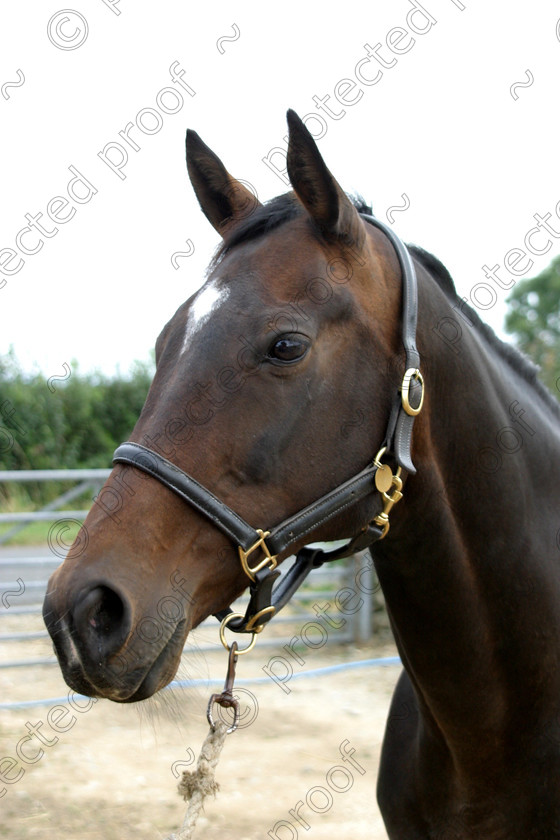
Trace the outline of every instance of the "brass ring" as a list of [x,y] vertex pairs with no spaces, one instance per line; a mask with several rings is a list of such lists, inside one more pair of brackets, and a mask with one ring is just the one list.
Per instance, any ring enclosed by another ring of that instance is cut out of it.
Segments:
[[[229,651],[230,647],[225,638],[225,630],[228,623],[235,618],[244,618],[243,614],[235,613],[230,613],[221,622],[219,633],[221,642],[225,649]],[[253,631],[251,641],[246,648],[236,650],[236,655],[241,655],[250,651],[256,645],[257,634]]]
[[[424,380],[422,375],[418,369],[410,368],[405,371],[401,387],[401,398],[403,407],[406,413],[410,416],[416,416],[420,413],[423,406],[424,398]],[[412,407],[409,400],[410,385],[413,378],[419,381],[422,389],[420,403],[417,408]]]
[[380,460],[386,452],[387,448],[388,447],[384,446],[378,452],[375,457],[373,461],[373,465],[379,467],[381,466],[381,462]]

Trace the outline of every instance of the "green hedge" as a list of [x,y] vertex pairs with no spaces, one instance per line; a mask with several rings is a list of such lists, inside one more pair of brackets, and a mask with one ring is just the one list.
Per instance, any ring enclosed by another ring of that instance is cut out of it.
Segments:
[[72,362],[70,375],[66,381],[55,381],[49,386],[46,378],[40,372],[30,373],[23,371],[14,355],[0,356],[0,470],[85,468],[109,467],[113,449],[128,437],[141,411],[153,374],[153,363],[137,363],[128,377],[111,377],[98,373],[81,374],[76,362]]

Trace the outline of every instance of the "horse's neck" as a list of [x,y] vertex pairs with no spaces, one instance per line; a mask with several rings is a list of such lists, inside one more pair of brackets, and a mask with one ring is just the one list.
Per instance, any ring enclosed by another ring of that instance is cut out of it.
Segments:
[[[534,661],[557,665],[560,630],[560,549],[557,541],[560,513],[555,513],[556,488],[560,485],[558,420],[538,393],[480,333],[461,321],[461,340],[446,346],[436,330],[454,336],[451,321],[440,321],[444,317],[460,321],[457,312],[433,309],[419,324],[419,344],[425,348],[426,412],[418,437],[415,459],[418,473],[408,479],[388,537],[375,549],[375,559],[400,651],[418,692],[448,741],[465,745],[465,740],[506,725],[504,718],[509,712],[508,696],[526,692],[528,704],[543,687],[538,683],[542,676]],[[545,691],[558,692],[560,687],[552,677]]]

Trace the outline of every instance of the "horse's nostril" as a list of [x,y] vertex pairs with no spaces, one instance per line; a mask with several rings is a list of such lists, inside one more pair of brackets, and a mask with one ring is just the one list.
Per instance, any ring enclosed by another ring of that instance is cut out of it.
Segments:
[[118,651],[127,637],[129,628],[128,611],[124,601],[117,592],[104,585],[98,585],[85,592],[81,593],[73,609],[74,626],[80,638],[92,652],[108,656]]
[[120,625],[124,614],[124,606],[119,596],[107,587],[100,586],[91,591],[84,600],[84,607],[87,613],[89,624],[100,633],[106,633],[111,631],[115,625]]

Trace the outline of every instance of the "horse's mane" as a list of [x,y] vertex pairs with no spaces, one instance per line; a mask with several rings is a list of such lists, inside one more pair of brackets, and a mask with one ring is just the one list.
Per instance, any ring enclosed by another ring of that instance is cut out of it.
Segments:
[[[560,416],[560,404],[541,382],[538,378],[539,368],[515,347],[502,341],[489,326],[482,321],[476,311],[457,294],[453,280],[448,270],[434,255],[415,245],[406,245],[412,256],[422,265],[438,284],[450,302],[457,306],[478,333],[483,337],[490,347],[524,379],[528,382],[557,415]],[[242,243],[264,236],[268,232],[304,213],[302,206],[293,193],[286,193],[275,198],[258,207],[244,220],[235,226],[231,234],[224,239],[213,258],[209,269],[214,268],[231,249]],[[359,213],[372,215],[372,209],[361,196],[348,196]]]

